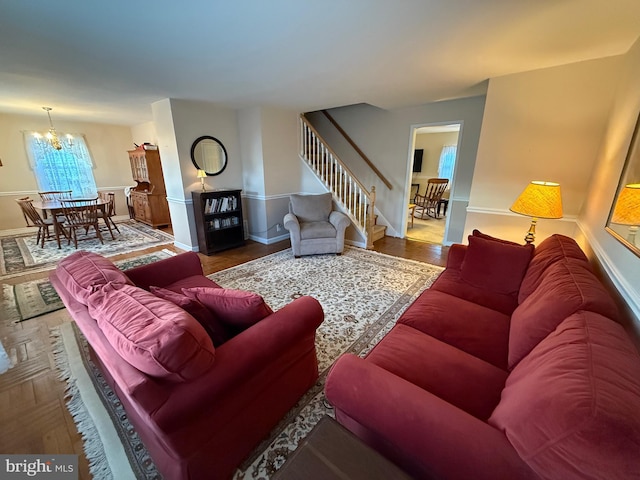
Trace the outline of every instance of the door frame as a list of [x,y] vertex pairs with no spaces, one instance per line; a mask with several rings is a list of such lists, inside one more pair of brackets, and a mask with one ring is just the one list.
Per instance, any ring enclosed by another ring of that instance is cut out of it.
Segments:
[[[407,158],[407,174],[404,191],[403,224],[403,233],[402,238],[407,238],[407,234],[409,221],[408,217],[409,213],[409,198],[411,193],[414,153],[416,141],[416,135],[424,133],[434,133],[443,132],[445,127],[453,126],[457,126],[458,135],[456,145],[456,156],[454,170],[450,188],[450,201],[454,197],[456,176],[459,164],[460,148],[463,130],[464,122],[460,120],[455,121],[441,122],[433,122],[422,124],[410,125],[410,131],[409,150]],[[454,209],[449,208],[448,213],[445,219],[445,227],[442,245],[450,245],[454,242],[447,241],[447,236],[450,224],[453,220],[455,214]]]

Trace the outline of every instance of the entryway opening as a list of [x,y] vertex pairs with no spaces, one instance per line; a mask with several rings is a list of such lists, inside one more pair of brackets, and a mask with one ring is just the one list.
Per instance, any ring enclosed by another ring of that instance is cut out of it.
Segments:
[[[461,126],[460,122],[444,124],[419,126],[413,127],[412,144],[413,157],[410,161],[410,183],[407,187],[408,195],[407,201],[409,205],[405,236],[408,239],[437,244],[443,244],[449,224],[449,201],[455,180],[454,175],[458,152],[458,144]],[[446,187],[441,196],[436,199],[431,193],[434,189],[434,182],[429,182],[430,179],[447,179]]]

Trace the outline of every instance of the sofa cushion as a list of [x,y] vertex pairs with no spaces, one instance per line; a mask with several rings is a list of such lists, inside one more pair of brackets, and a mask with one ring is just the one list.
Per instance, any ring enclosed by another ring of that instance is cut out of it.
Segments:
[[406,325],[398,324],[381,340],[367,356],[367,360],[383,368],[483,420],[488,419],[498,402],[507,377],[507,372],[458,349]]
[[451,268],[447,264],[447,267],[438,277],[429,289],[443,292],[491,309],[507,315],[511,315],[515,308],[518,306],[516,296],[512,294],[505,294],[490,291],[482,287],[477,287],[461,280],[461,271]]
[[244,329],[253,325],[267,316],[273,313],[272,309],[266,304],[261,296],[255,293],[246,291],[230,289],[205,287],[196,287],[192,288],[183,289],[183,293],[190,298],[198,300],[215,314],[224,323],[231,326]]
[[579,310],[589,310],[611,318],[617,318],[617,308],[612,298],[586,264],[561,261],[552,265],[545,270],[540,285],[512,314],[509,338],[509,368],[511,369],[523,358],[544,338],[550,333],[568,316]]
[[508,379],[499,404],[489,419],[489,423],[502,430],[523,459],[543,478],[581,479],[586,478],[630,478],[640,470],[640,361],[640,357],[622,327],[609,319],[594,313],[582,311],[572,315],[565,320],[524,359],[514,369]]
[[221,288],[220,286],[208,278],[202,275],[196,275],[192,276],[186,277],[168,285],[162,287],[177,293],[182,294],[182,288],[206,287],[215,288]]
[[335,239],[337,235],[336,229],[329,221],[316,221],[314,222],[305,222],[300,225],[300,237],[302,240],[319,238],[330,238]]
[[423,292],[403,314],[399,319],[398,323],[410,326],[424,333],[428,334],[465,352],[498,367],[506,370],[509,338],[509,316],[491,309],[437,290],[428,289]]
[[190,298],[181,293],[177,293],[167,289],[151,286],[150,291],[156,296],[171,302],[183,309],[192,316],[204,327],[212,341],[214,346],[217,347],[224,343],[230,337],[223,324],[217,318],[214,313],[205,307],[202,303],[195,299]]
[[461,269],[461,278],[466,282],[474,286],[499,293],[517,295],[526,270],[533,253],[533,245],[519,245],[472,235],[468,236],[469,244]]
[[213,364],[215,356],[215,350],[211,340],[202,326],[183,309],[168,301],[159,298],[147,291],[134,286],[109,283],[89,296],[87,304],[91,316],[96,319],[98,325],[113,348],[130,364],[148,375],[176,382],[184,382],[198,377],[209,370]]
[[542,275],[547,268],[553,264],[560,261],[569,261],[575,263],[582,263],[587,267],[589,263],[587,258],[575,241],[571,238],[558,234],[554,234],[546,239],[535,248],[534,254],[529,264],[518,295],[518,303],[521,303],[535,290],[542,280]]
[[294,194],[290,195],[290,213],[293,213],[298,219],[300,223],[305,222],[328,221],[332,208],[332,193],[325,193],[317,195],[308,195]]
[[116,284],[132,284],[128,277],[120,270],[108,259],[98,254],[81,250],[73,253],[59,262],[56,271],[56,275],[63,285],[72,295],[77,300],[86,306],[89,295],[104,285],[110,282]]

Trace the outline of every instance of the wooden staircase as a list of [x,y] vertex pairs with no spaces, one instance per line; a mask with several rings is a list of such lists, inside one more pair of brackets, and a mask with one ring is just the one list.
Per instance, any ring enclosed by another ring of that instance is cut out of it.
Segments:
[[300,157],[322,182],[332,194],[335,201],[349,217],[356,230],[365,238],[366,248],[373,248],[373,242],[385,236],[386,226],[376,224],[377,218],[375,214],[375,189],[373,185],[370,190],[360,183],[356,177],[331,149],[305,117],[300,115],[300,142],[301,148]]

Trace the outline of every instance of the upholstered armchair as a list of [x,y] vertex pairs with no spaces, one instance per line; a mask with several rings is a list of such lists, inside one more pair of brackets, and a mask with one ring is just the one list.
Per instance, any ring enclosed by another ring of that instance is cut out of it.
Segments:
[[330,253],[341,254],[344,249],[344,241],[345,231],[350,222],[346,215],[333,209],[332,197],[331,193],[316,195],[301,195],[295,194],[290,196],[289,213],[284,218],[284,226],[290,233],[291,243],[294,256],[297,258],[303,255],[322,254]]

